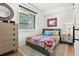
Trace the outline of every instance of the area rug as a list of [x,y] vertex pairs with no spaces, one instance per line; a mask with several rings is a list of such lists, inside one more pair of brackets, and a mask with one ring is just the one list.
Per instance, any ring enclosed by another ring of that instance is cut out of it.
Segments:
[[66,47],[68,45],[61,43],[57,45],[52,54],[52,56],[64,56],[65,55]]

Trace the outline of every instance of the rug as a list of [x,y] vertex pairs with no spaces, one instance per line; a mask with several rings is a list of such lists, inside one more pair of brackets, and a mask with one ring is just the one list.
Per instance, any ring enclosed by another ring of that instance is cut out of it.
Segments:
[[57,45],[52,54],[52,56],[64,56],[66,49],[66,44],[62,43],[61,43]]

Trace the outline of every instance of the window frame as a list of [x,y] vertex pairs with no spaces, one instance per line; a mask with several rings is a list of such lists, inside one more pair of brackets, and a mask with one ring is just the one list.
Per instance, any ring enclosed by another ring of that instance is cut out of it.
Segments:
[[[18,10],[19,8],[18,15],[18,19],[19,19],[20,7],[21,7],[27,10],[28,11],[30,11],[28,12],[32,14],[35,15],[34,25],[35,23],[34,27],[35,25],[35,29],[20,29],[20,23],[19,24],[19,28],[18,26],[20,32],[21,31],[36,31],[37,29],[36,21],[37,13],[33,11],[30,9],[29,9],[22,5],[19,5]],[[19,23],[20,21],[21,20],[18,21]]]

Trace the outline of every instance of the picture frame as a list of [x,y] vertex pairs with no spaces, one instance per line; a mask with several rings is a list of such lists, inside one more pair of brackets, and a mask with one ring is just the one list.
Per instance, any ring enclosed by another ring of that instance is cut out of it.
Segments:
[[47,27],[56,27],[57,25],[57,18],[51,18],[47,20]]

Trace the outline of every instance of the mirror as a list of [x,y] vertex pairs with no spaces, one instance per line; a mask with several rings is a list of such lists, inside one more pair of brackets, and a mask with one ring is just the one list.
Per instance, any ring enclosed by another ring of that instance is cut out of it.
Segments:
[[13,18],[14,14],[14,13],[11,7],[8,5],[4,3],[0,3],[0,21],[7,20],[11,20]]

